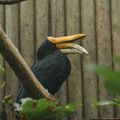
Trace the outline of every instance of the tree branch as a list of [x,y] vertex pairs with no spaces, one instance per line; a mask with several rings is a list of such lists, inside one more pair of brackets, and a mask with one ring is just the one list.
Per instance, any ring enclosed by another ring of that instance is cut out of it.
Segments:
[[15,4],[23,1],[27,1],[25,0],[0,0],[0,4],[7,5]]
[[36,97],[36,92],[37,94],[37,98],[39,94],[40,96],[40,93],[46,98],[50,100],[55,100],[55,97],[53,96],[45,89],[44,88],[36,78],[24,60],[17,49],[11,41],[4,32],[2,28],[1,27],[0,25],[0,51],[3,56],[11,67],[23,85],[29,92],[32,96],[32,97]]

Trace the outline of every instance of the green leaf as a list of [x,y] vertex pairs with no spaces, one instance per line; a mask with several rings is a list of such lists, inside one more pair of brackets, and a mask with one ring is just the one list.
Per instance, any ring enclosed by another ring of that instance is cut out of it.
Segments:
[[100,65],[91,65],[91,70],[92,70],[98,75],[102,76],[107,79],[112,79],[112,80],[116,79],[120,79],[120,71],[114,71],[110,68]]
[[1,101],[0,99],[0,103],[7,104],[10,106],[12,106],[14,102],[13,103],[12,95],[6,95]]
[[99,101],[98,101],[92,104],[91,106],[94,106],[92,107],[97,106],[101,106],[114,105],[114,102],[111,100],[101,100]]
[[95,107],[96,106],[106,106],[113,105],[120,106],[120,98],[114,98],[110,100],[101,100],[96,102],[91,105],[91,106]]
[[0,81],[0,88],[4,88],[5,84],[5,81]]
[[0,66],[0,75],[3,75],[5,73],[5,69],[4,68]]
[[113,80],[109,79],[110,80],[105,80],[104,83],[104,85],[107,91],[114,94],[120,95],[120,80],[116,79],[117,80]]
[[120,98],[113,98],[112,100],[116,106],[120,106]]
[[92,65],[91,69],[98,75],[102,76],[102,78],[103,76],[105,80],[104,81],[104,85],[107,91],[113,93],[113,94],[117,94],[120,95],[120,71],[114,71],[110,68],[98,65]]
[[113,61],[119,64],[120,64],[120,56],[114,56],[113,59]]

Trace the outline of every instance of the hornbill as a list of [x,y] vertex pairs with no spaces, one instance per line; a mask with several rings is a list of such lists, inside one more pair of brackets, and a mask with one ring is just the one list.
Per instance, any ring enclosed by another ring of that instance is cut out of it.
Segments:
[[[72,53],[73,54],[75,53],[88,54],[87,50],[82,47],[79,45],[75,43],[73,43],[71,42],[77,39],[85,37],[85,34],[78,34],[74,35],[61,37],[47,37],[46,41],[41,45],[37,52],[37,59],[38,59],[37,63],[34,64],[31,68],[32,71],[36,77],[41,83],[51,94],[55,94],[59,89],[64,81],[67,79],[70,74],[71,68],[71,64],[66,54]],[[18,103],[21,99],[26,97],[30,97],[29,93],[24,89],[26,88],[22,88],[18,96],[18,99],[17,101]]]

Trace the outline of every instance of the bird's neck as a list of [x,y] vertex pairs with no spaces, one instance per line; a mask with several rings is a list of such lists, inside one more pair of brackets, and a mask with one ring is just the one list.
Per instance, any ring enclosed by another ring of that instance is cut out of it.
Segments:
[[38,48],[37,56],[38,60],[42,60],[43,59],[47,56],[54,53],[57,49],[57,47],[53,44],[47,40],[40,46],[39,50]]

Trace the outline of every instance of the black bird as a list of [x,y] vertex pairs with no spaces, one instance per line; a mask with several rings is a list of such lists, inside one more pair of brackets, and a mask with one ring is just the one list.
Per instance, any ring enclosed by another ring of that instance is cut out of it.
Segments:
[[[41,83],[51,94],[55,94],[58,91],[62,84],[68,77],[70,73],[71,68],[71,64],[66,54],[73,53],[83,53],[88,54],[88,53],[84,48],[79,45],[75,43],[71,43],[69,42],[80,38],[81,38],[85,36],[85,34],[77,34],[75,35],[63,37],[48,37],[45,42],[41,45],[37,52],[37,59],[38,59],[37,63],[32,66],[31,69],[34,74],[36,77]],[[30,96],[28,92],[24,89],[26,88],[22,88],[21,92],[19,93],[18,100],[19,101],[23,98],[28,97]]]

